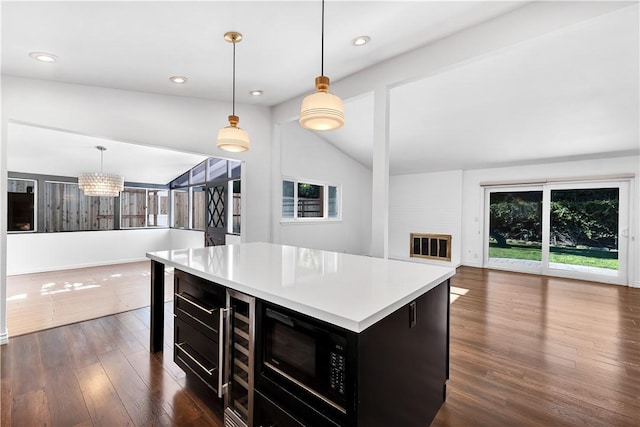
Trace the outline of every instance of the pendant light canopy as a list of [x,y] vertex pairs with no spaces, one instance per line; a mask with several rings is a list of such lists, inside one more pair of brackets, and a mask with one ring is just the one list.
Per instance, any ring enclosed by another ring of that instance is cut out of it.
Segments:
[[304,98],[302,102],[299,122],[302,127],[312,130],[330,130],[339,128],[344,125],[344,111],[343,102],[341,98],[328,92],[330,83],[330,79],[324,75],[324,0],[322,0],[322,17],[321,48],[321,75],[315,79],[316,92]]
[[102,146],[95,147],[101,152],[101,165],[99,173],[83,173],[78,178],[78,185],[83,191],[86,196],[113,197],[117,197],[124,187],[124,179],[122,176],[103,173],[103,154],[106,148]]
[[242,40],[242,33],[231,31],[224,34],[224,40],[233,44],[233,68],[232,111],[232,115],[228,116],[229,126],[220,129],[218,133],[216,146],[221,149],[233,152],[242,152],[248,150],[250,146],[250,142],[248,132],[238,127],[239,117],[235,115],[235,45]]

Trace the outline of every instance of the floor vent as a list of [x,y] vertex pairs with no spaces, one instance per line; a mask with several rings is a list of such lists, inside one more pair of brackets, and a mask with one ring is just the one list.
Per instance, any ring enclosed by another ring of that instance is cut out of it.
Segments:
[[423,258],[434,259],[445,261],[451,261],[451,235],[435,234],[411,233],[410,236],[410,256]]

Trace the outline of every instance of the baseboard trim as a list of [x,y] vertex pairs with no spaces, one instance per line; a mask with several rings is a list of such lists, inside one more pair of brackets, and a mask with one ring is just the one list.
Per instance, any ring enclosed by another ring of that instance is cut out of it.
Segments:
[[463,266],[465,266],[477,268],[483,268],[483,266],[481,262],[468,261],[464,261],[460,264]]
[[636,288],[640,288],[640,281],[633,281],[632,283],[631,281],[629,287]]
[[41,273],[47,272],[86,268],[97,267],[137,262],[148,261],[149,259],[145,257],[115,260],[77,264],[73,264],[51,267],[52,266],[19,271],[12,271],[7,273],[7,276]]
[[8,344],[9,338],[8,331],[5,330],[4,332],[0,334],[0,345],[3,345]]

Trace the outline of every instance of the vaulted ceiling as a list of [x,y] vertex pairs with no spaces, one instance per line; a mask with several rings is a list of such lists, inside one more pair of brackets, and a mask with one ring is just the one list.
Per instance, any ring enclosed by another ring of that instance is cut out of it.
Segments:
[[[394,174],[483,167],[634,154],[639,154],[639,30],[637,1],[624,2],[366,1],[326,1],[325,73],[332,78],[334,92],[345,97],[346,127],[337,131],[321,133],[322,137],[364,165],[371,167],[373,131],[374,86],[388,85],[390,100],[390,170]],[[221,36],[228,30],[242,31],[244,39],[237,49],[237,102],[271,106],[278,110],[313,90],[313,78],[320,73],[320,1],[112,2],[2,2],[2,74],[122,89],[229,101],[231,49]],[[384,72],[386,66],[413,56],[417,58],[411,77],[398,81]],[[425,57],[461,53],[471,44],[481,53],[437,66],[425,66]],[[34,50],[55,53],[59,59],[56,64],[39,64],[27,55]],[[521,35],[510,43],[484,52],[478,46],[495,44],[516,31]],[[356,80],[370,80],[371,86],[357,93],[344,88]],[[351,42],[358,35],[369,35],[371,42],[358,48]],[[175,85],[167,79],[175,74],[189,77],[185,85]],[[381,70],[377,75],[358,78],[369,70]],[[254,89],[265,91],[259,98],[248,94]]]

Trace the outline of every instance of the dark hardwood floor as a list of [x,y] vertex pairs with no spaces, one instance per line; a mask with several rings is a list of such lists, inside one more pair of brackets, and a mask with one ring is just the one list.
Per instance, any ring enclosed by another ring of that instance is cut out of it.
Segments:
[[[451,371],[447,400],[431,426],[637,426],[640,418],[640,289],[470,268],[460,268],[452,281],[454,300],[451,307]],[[219,412],[208,409],[201,398],[187,386],[184,374],[173,362],[170,346],[165,344],[165,353],[149,354],[149,308],[136,310],[12,338],[1,350],[1,426],[136,426],[167,425],[222,426]],[[166,303],[165,343],[172,343],[171,303]]]
[[165,304],[165,352],[149,354],[149,323],[150,313],[148,307],[11,338],[1,350],[1,426],[102,426],[106,427],[127,426],[203,426],[222,427],[221,414],[206,407],[200,395],[187,386],[184,372],[172,362],[172,301]]
[[461,295],[451,304],[451,361],[447,400],[432,423],[433,427],[458,426],[640,426],[640,289],[555,278],[462,267],[452,281],[452,293]]

